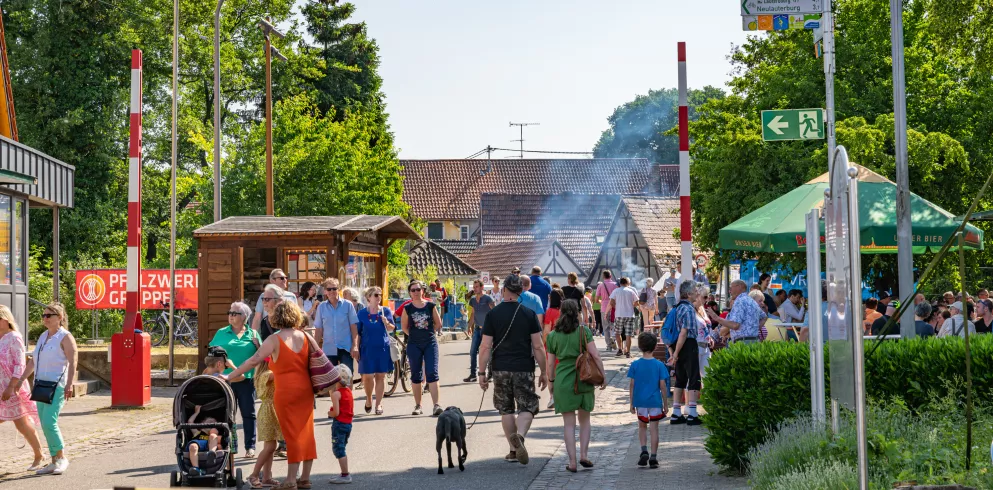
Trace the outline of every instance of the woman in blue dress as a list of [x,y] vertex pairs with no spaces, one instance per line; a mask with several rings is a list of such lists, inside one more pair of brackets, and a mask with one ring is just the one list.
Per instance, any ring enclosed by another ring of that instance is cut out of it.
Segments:
[[395,330],[394,316],[390,308],[380,306],[382,301],[382,291],[380,287],[374,286],[365,290],[365,296],[367,307],[359,310],[357,314],[359,322],[357,327],[359,350],[359,370],[366,395],[365,412],[370,413],[373,408],[371,401],[375,388],[375,413],[379,415],[383,414],[382,401],[384,393],[386,374],[394,370],[394,365],[390,353],[389,333]]

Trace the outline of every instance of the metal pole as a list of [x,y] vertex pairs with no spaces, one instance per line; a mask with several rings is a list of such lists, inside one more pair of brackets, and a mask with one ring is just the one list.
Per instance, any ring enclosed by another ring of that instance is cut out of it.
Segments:
[[[264,37],[265,43],[265,67],[266,89],[266,199],[266,214],[270,216],[274,216],[273,183],[272,128],[272,98],[271,75],[271,44],[269,32],[267,30]],[[267,16],[266,21],[271,23],[271,18]]]
[[959,262],[961,278],[961,289],[963,309],[962,312],[964,322],[963,329],[965,345],[965,365],[966,387],[966,447],[965,456],[966,458],[965,465],[967,471],[971,468],[971,449],[973,446],[973,410],[971,356],[970,334],[968,324],[966,286],[966,274],[964,254],[964,230],[958,234]]
[[173,72],[172,87],[173,91],[172,112],[171,184],[170,227],[170,286],[169,309],[169,330],[168,334],[169,344],[169,356],[168,382],[170,386],[174,385],[174,341],[173,337],[175,321],[175,273],[176,251],[176,223],[177,189],[176,184],[177,174],[178,136],[177,118],[178,108],[178,82],[179,38],[180,34],[179,27],[179,0],[174,0]]
[[824,63],[826,102],[825,120],[828,149],[829,171],[833,161],[836,145],[834,86],[835,62],[835,48],[834,25],[831,0],[824,0],[824,11],[822,17],[824,37]]
[[224,0],[218,0],[215,12],[214,27],[214,154],[213,158],[214,184],[214,222],[221,220],[221,172],[220,168],[221,148],[221,106],[220,99],[221,95],[220,84],[220,22],[221,8]]
[[53,289],[53,301],[60,302],[60,214],[59,207],[55,206],[52,208],[53,228]]
[[[907,118],[904,55],[903,14],[903,0],[890,0],[891,18],[892,61],[893,79],[895,131],[894,139],[896,163],[896,202],[898,261],[898,285],[899,293],[905,295],[914,289],[913,266],[912,231],[910,201],[907,132]],[[902,338],[913,338],[916,334],[912,308],[906,308],[900,319],[900,333]]]
[[811,368],[811,393],[812,413],[813,419],[822,422],[826,422],[825,405],[824,361],[824,343],[822,325],[822,320],[820,276],[821,269],[820,262],[820,256],[819,209],[813,209],[806,215],[807,231],[807,256],[808,296],[809,300],[808,313],[808,330],[809,334],[808,343],[810,350]]
[[851,265],[849,279],[850,288],[849,309],[845,314],[852,317],[850,335],[853,340],[854,374],[858,469],[860,490],[868,490],[865,390],[864,365],[864,335],[862,330],[863,312],[861,289],[861,269],[857,169],[849,166],[848,170],[849,229],[849,249],[851,256]]

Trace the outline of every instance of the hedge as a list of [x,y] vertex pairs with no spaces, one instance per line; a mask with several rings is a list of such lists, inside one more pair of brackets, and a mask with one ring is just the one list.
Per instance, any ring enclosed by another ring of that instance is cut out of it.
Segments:
[[[764,342],[756,344],[733,345],[714,354],[708,367],[701,403],[707,411],[702,420],[709,431],[705,445],[715,464],[744,473],[748,465],[747,452],[765,441],[775,427],[798,413],[810,413],[809,349],[807,345],[787,342]],[[868,352],[873,344],[867,342],[866,377],[868,397],[877,400],[902,399],[911,410],[924,406],[932,393],[940,396],[947,393],[946,381],[963,380],[965,370],[965,351],[963,338],[919,339],[883,343],[870,358]],[[993,335],[971,336],[972,372],[974,400],[990,400],[993,396]],[[826,377],[830,377],[830,367],[826,366]],[[825,361],[829,359],[826,346]],[[829,390],[830,379],[825,383]]]

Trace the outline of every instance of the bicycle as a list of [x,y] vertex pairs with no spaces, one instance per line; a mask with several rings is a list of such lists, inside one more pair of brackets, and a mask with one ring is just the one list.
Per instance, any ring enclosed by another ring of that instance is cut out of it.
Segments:
[[[198,347],[198,319],[196,313],[192,310],[187,310],[184,314],[177,315],[173,338],[180,341],[184,345],[188,347]],[[152,346],[161,346],[166,340],[169,326],[168,303],[160,302],[164,309],[157,318],[144,320],[144,332],[150,334]]]
[[411,390],[409,361],[406,354],[406,342],[400,338],[397,332],[393,332],[392,336],[400,345],[400,358],[394,362],[394,370],[386,375],[386,382],[387,386],[384,392],[384,398],[392,395],[396,390],[398,383],[402,386],[404,392],[410,392]]

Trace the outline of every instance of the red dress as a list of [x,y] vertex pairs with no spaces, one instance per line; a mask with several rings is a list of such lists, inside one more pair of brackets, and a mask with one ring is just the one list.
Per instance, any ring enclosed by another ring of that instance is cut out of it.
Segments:
[[273,402],[279,424],[287,446],[287,462],[292,464],[317,458],[316,442],[314,428],[313,394],[309,371],[309,342],[305,341],[304,346],[299,353],[294,352],[279,338],[279,356],[270,363],[270,369],[275,377],[275,390]]

